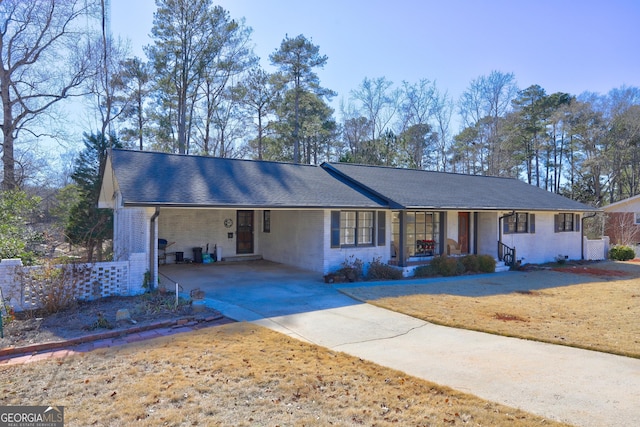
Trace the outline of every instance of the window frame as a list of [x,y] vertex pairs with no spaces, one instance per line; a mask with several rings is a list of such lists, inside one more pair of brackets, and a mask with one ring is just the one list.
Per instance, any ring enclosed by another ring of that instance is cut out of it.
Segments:
[[375,211],[363,210],[344,210],[339,212],[339,247],[371,247],[375,246],[375,242],[376,218]]
[[264,210],[263,213],[263,232],[266,233],[270,233],[271,231],[271,211],[269,210]]
[[516,213],[506,218],[504,230],[504,234],[525,234],[530,233],[530,214],[527,212],[516,212]]
[[[580,217],[578,214],[565,212],[561,212],[554,216],[554,230],[556,233],[561,232],[573,232],[580,231]],[[569,229],[567,226],[567,218],[570,218],[571,227]]]

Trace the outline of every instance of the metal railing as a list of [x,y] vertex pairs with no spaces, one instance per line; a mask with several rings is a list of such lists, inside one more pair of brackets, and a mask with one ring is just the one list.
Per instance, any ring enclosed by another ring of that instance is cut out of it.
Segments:
[[504,262],[505,265],[512,266],[514,265],[516,258],[516,249],[510,247],[499,241],[498,242],[498,256],[499,260]]

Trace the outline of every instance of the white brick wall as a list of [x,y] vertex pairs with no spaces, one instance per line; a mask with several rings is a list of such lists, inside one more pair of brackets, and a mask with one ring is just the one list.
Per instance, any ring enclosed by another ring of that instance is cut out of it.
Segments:
[[[516,248],[516,256],[518,260],[522,260],[523,264],[528,263],[532,263],[536,264],[554,261],[557,256],[566,256],[570,259],[581,259],[581,231],[565,232],[560,232],[556,233],[554,230],[554,212],[535,212],[535,233],[523,233],[503,234],[503,243],[508,246]],[[504,212],[502,215],[509,212]]]
[[[236,210],[190,209],[178,209],[162,208],[158,219],[158,238],[165,239],[169,242],[176,242],[166,249],[168,253],[180,251],[184,253],[184,258],[193,258],[193,247],[201,247],[205,252],[207,243],[209,244],[209,252],[213,254],[214,244],[220,248],[223,256],[232,256],[236,254]],[[254,230],[261,230],[261,220],[260,211],[255,211],[254,222]],[[254,253],[259,254],[260,250],[259,238],[255,238],[254,244]],[[233,220],[233,226],[229,228],[224,227],[224,221],[227,217]],[[167,262],[174,262],[173,257],[167,256]],[[233,233],[233,238],[228,238],[227,233]],[[254,238],[259,234],[254,233]]]
[[[324,210],[324,235],[325,257],[322,270],[323,275],[337,270],[341,267],[343,262],[353,256],[363,261],[366,265],[375,259],[380,258],[382,262],[388,262],[390,258],[391,224],[391,211],[386,211],[386,237],[384,246],[370,246],[343,248],[331,248],[330,234],[331,228],[331,210]],[[377,221],[377,211],[375,215]]]
[[260,223],[258,227],[263,257],[269,260],[319,272],[323,272],[323,248],[324,220],[324,211],[320,210],[271,210],[271,233],[262,232],[262,215],[260,211]]

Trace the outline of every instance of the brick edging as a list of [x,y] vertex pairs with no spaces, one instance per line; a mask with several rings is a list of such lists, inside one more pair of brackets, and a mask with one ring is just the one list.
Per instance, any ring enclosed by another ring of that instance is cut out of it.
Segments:
[[145,325],[94,334],[85,335],[65,340],[41,343],[25,346],[0,349],[0,358],[10,356],[34,353],[66,347],[76,346],[77,345],[109,338],[120,337],[150,330],[191,324],[191,326],[201,322],[209,322],[221,319],[225,316],[220,315],[216,315],[200,319],[196,319],[192,316],[169,320],[159,321]]

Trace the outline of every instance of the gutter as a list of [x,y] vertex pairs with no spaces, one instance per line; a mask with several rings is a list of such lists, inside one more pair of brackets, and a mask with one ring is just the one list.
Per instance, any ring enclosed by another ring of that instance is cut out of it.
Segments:
[[597,212],[593,212],[592,215],[588,216],[583,216],[581,219],[581,259],[583,260],[585,259],[584,254],[584,223],[585,219],[587,219],[594,218],[597,214]]

